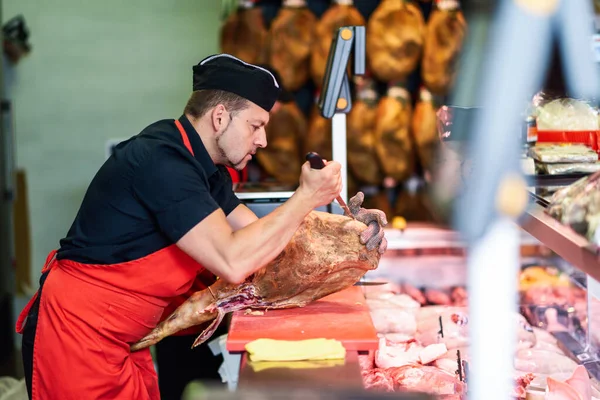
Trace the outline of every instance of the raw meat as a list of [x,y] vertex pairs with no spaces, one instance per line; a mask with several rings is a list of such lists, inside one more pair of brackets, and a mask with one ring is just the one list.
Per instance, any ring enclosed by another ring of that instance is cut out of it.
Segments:
[[333,36],[341,26],[365,26],[365,21],[361,14],[353,5],[353,0],[333,0],[333,4],[324,12],[316,26],[313,50],[311,54],[311,59],[310,68],[311,76],[316,87],[322,87],[328,58]]
[[366,31],[366,51],[368,64],[373,75],[381,81],[387,82],[405,79],[409,74],[415,70],[421,57],[425,31],[425,22],[419,7],[411,2],[403,0],[382,0],[368,20]]
[[415,340],[401,344],[397,344],[392,346],[388,346],[385,338],[380,338],[379,342],[379,346],[375,356],[375,363],[378,368],[385,368],[398,367],[410,364],[415,364],[420,362],[420,355],[423,348]]
[[421,364],[428,364],[440,358],[446,354],[447,350],[446,345],[442,343],[440,344],[432,344],[426,347],[420,352],[419,356],[419,360]]
[[381,295],[377,298],[367,298],[366,301],[370,309],[390,309],[389,312],[394,312],[395,309],[402,309],[403,311],[416,312],[417,309],[420,308],[420,304],[413,299],[409,296],[404,294],[397,295],[391,294],[385,295]]
[[332,121],[321,116],[320,112],[316,104],[311,111],[308,131],[303,143],[304,149],[303,154],[314,151],[321,155],[325,160],[332,160]]
[[145,337],[131,347],[134,351],[150,346],[183,329],[213,320],[211,325],[199,335],[194,343],[194,347],[206,341],[213,333],[226,313],[247,308],[260,309],[270,309],[302,307],[316,300],[349,287],[358,281],[366,272],[377,268],[381,254],[377,248],[369,251],[360,241],[360,234],[368,229],[363,223],[345,216],[316,211],[312,211],[304,220],[286,247],[276,258],[239,285],[229,284],[220,279],[210,287],[193,295]]
[[258,162],[268,175],[274,178],[280,183],[292,185],[297,184],[300,174],[301,166],[304,161],[301,156],[300,138],[306,134],[307,128],[307,122],[303,114],[294,102],[283,103],[278,110],[271,114],[270,122],[266,127],[266,132],[268,147],[257,150],[256,157]]
[[467,25],[462,13],[458,8],[441,7],[446,4],[458,4],[458,2],[439,2],[437,8],[433,10],[428,19],[423,51],[422,71],[422,77],[425,84],[433,94],[446,95],[452,87],[456,74],[456,65],[466,33]]
[[528,386],[535,377],[536,376],[530,373],[526,374],[517,374],[515,378],[515,384],[513,388],[513,396],[520,399],[526,399],[526,390]]
[[367,354],[359,354],[358,357],[359,366],[361,370],[362,371],[366,371],[374,368],[375,366],[375,352],[371,351]]
[[435,360],[436,361],[432,364],[436,367],[442,370],[455,375],[458,370],[458,366],[457,361],[456,359],[446,358],[442,358]]
[[378,333],[399,333],[412,336],[415,335],[417,327],[415,316],[411,313],[400,309],[392,310],[388,308],[382,309],[371,309],[370,312],[373,323],[375,328]]
[[[447,307],[439,306],[438,312],[426,318],[422,318],[420,311],[428,307],[422,308],[417,315],[417,328],[416,339],[426,346],[435,343],[445,343],[448,349],[452,349],[468,345],[468,316],[466,309],[458,310],[453,307]],[[441,319],[441,327],[440,324],[440,317]]]
[[391,345],[394,345],[409,342],[414,340],[414,335],[409,335],[401,333],[387,333],[383,334],[377,334],[381,337],[383,337],[387,340],[385,341]]
[[371,369],[373,370],[363,371],[362,374],[363,382],[365,389],[375,391],[390,392],[394,392],[394,384],[393,380],[389,377],[385,370],[381,369]]
[[546,400],[592,400],[592,388],[588,373],[584,366],[581,365],[576,367],[571,377],[563,382],[557,380],[551,377],[547,377],[547,385]]
[[276,69],[281,77],[283,87],[290,91],[297,91],[307,82],[309,74],[311,47],[314,41],[313,35],[317,20],[316,16],[307,8],[304,0],[285,0],[271,24],[267,42],[269,54],[268,60],[270,65]]
[[396,368],[391,368],[386,371],[387,375],[394,381],[394,390],[399,391],[405,389],[439,395],[452,395],[465,393],[466,389],[465,384],[459,381],[454,375],[434,367],[414,364],[416,365],[408,365]]
[[451,293],[452,305],[461,307],[465,307],[468,306],[468,294],[465,288],[461,287],[456,287],[452,289]]
[[375,150],[375,129],[377,117],[377,104],[378,98],[374,82],[370,79],[357,77],[357,98],[352,107],[347,118],[347,138],[348,166],[349,170],[358,181],[365,184],[378,185],[382,183],[383,179],[382,173]]
[[439,139],[437,129],[437,124],[436,107],[434,104],[432,95],[425,87],[420,88],[419,100],[415,107],[411,127],[416,145],[420,163],[424,170],[431,171],[434,160],[436,147],[439,143]]
[[442,291],[434,289],[425,289],[425,296],[429,303],[439,305],[448,305],[448,306],[452,304],[452,302],[449,295],[448,295]]
[[409,178],[414,170],[414,154],[410,131],[410,122],[412,111],[412,107],[410,99],[410,93],[404,88],[400,86],[390,86],[386,95],[380,101],[378,105],[377,123],[375,129],[375,147],[379,162],[385,175],[397,181],[403,181]]
[[262,64],[266,55],[264,51],[266,42],[267,32],[263,18],[262,9],[259,7],[254,7],[254,2],[244,1],[240,1],[238,9],[228,17],[221,29],[220,40],[220,47],[222,52],[230,54],[246,62],[254,64]]
[[522,349],[517,351],[514,362],[514,366],[517,371],[529,372],[537,374],[552,374],[573,371],[578,364],[569,358],[569,357],[548,351],[527,349]]
[[416,301],[422,305],[425,305],[427,302],[427,300],[422,292],[417,288],[407,283],[403,283],[405,284],[402,284],[402,292],[410,296]]

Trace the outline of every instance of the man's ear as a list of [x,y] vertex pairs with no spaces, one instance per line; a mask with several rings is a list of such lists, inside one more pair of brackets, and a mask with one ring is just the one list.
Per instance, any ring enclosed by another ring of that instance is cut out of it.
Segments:
[[227,124],[225,120],[227,117],[227,112],[225,108],[222,104],[219,104],[215,107],[214,107],[211,113],[211,121],[214,131],[218,132],[224,128]]

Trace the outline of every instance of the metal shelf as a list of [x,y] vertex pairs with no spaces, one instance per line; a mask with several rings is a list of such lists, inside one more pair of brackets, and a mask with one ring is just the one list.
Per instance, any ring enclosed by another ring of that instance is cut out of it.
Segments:
[[600,259],[598,255],[597,247],[591,244],[587,239],[545,213],[545,208],[536,202],[530,205],[526,215],[522,220],[520,225],[523,229],[565,260],[574,267],[587,274],[597,280],[600,280]]

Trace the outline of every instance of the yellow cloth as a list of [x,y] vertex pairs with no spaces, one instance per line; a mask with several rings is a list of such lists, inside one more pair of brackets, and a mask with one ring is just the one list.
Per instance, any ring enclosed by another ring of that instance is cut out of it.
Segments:
[[338,340],[320,338],[318,339],[309,339],[297,341],[288,341],[269,339],[258,339],[246,344],[245,348],[249,355],[251,361],[286,361],[319,360],[345,359],[346,350]]
[[252,361],[248,363],[254,372],[260,372],[265,370],[286,368],[287,369],[310,369],[332,367],[344,365],[345,361],[344,359],[335,359],[333,360],[321,360],[289,361]]

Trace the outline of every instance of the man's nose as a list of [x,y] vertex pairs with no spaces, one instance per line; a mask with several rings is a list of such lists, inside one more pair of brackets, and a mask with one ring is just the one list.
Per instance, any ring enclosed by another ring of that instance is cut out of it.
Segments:
[[266,131],[265,127],[262,127],[255,143],[255,145],[256,145],[261,148],[265,148],[267,145],[267,140]]

